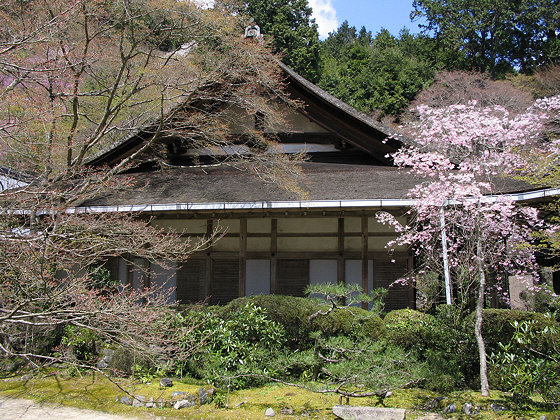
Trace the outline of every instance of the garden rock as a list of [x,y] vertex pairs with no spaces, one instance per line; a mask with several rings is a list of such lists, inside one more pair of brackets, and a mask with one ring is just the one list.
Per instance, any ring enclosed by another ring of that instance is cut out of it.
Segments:
[[133,400],[132,402],[132,406],[135,407],[143,407],[146,400],[146,397],[142,395],[136,395]]
[[333,407],[333,414],[339,418],[346,420],[404,420],[406,417],[406,410],[402,409],[356,406],[338,405]]
[[275,412],[272,408],[268,408],[265,412],[265,416],[268,417],[273,417],[275,416]]
[[155,405],[153,397],[151,397],[146,401],[145,406],[148,408],[153,408]]
[[430,410],[438,409],[439,408],[441,403],[447,397],[441,396],[434,398],[430,403],[427,404],[426,408]]
[[293,409],[288,407],[285,407],[281,409],[280,414],[285,415],[292,415],[294,414],[294,410]]
[[103,349],[102,349],[100,357],[97,363],[97,368],[103,370],[108,368],[109,367],[114,355],[115,351],[111,349],[105,348]]
[[171,398],[174,399],[181,398],[187,395],[187,393],[182,391],[176,391],[171,393]]
[[507,408],[503,406],[498,404],[491,404],[491,409],[495,412],[505,411],[506,409]]
[[124,396],[120,398],[119,402],[122,404],[128,405],[132,405],[132,399],[128,396]]
[[169,378],[162,378],[160,381],[160,386],[164,388],[173,386],[173,381]]
[[193,407],[196,405],[194,401],[190,401],[190,400],[185,399],[183,400],[177,401],[173,406],[174,408],[178,410],[186,407],[188,408]]
[[473,406],[472,404],[467,402],[468,403],[465,403],[462,409],[463,413],[469,415],[473,414]]
[[203,388],[200,388],[198,391],[198,400],[200,405],[203,405],[210,402],[211,401],[211,397],[208,391]]
[[455,413],[457,411],[457,407],[455,403],[453,403],[449,405],[442,411],[447,414],[450,413]]

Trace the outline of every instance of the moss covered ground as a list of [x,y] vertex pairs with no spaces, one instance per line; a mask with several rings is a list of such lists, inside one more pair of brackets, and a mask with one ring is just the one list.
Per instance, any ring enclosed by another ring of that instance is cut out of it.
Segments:
[[[58,404],[127,416],[144,418],[179,419],[263,419],[266,408],[274,408],[277,419],[300,417],[320,419],[333,419],[332,407],[338,403],[338,396],[319,394],[297,388],[280,385],[270,385],[228,393],[218,393],[217,400],[221,403],[219,409],[214,403],[180,410],[169,408],[135,408],[119,403],[117,399],[127,394],[101,375],[89,373],[76,374],[71,376],[63,372],[39,372],[32,375],[7,377],[0,380],[0,395],[9,397],[31,399],[39,402]],[[514,406],[510,398],[505,394],[494,391],[488,399],[473,391],[457,391],[447,395],[440,407],[447,403],[455,402],[460,408],[466,401],[485,409],[479,414],[469,416],[459,413],[443,416],[452,418],[503,419],[537,419],[544,415],[549,419],[554,419],[560,416],[560,410],[550,411],[538,403],[525,407]],[[172,388],[160,388],[159,380],[146,384],[129,379],[113,379],[119,386],[133,395],[141,395],[169,400],[173,391],[185,391],[196,395],[199,388],[205,385],[193,380],[175,380]],[[438,394],[418,389],[395,390],[395,393],[384,401],[386,407],[404,408],[408,410],[407,419],[422,418],[428,414],[426,409]],[[379,405],[377,398],[365,398],[361,399],[351,399],[350,405]],[[508,410],[497,414],[489,408],[492,403],[507,406]],[[281,408],[289,408],[293,410],[293,415],[279,415]]]

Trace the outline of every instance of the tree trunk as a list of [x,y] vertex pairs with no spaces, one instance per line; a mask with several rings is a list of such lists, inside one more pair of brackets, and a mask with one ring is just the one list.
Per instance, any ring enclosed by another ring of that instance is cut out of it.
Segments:
[[482,396],[489,396],[489,389],[486,352],[484,340],[482,334],[483,310],[484,306],[486,279],[482,255],[482,241],[479,232],[477,232],[477,260],[479,279],[479,290],[476,308],[475,335],[478,347],[479,355],[481,392]]

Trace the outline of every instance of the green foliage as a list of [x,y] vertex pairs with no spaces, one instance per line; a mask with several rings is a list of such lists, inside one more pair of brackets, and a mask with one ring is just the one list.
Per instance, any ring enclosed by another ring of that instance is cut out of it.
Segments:
[[274,358],[276,353],[280,352],[285,340],[284,328],[279,324],[267,318],[265,310],[251,302],[231,312],[224,319],[210,312],[205,314],[203,322],[194,334],[206,343],[189,360],[188,366],[194,375],[218,385],[238,388],[259,382],[251,375],[270,375],[274,374],[268,368],[266,362]]
[[458,319],[454,309],[445,305],[437,307],[436,316],[409,309],[397,310],[389,312],[384,319],[387,332],[387,340],[393,344],[413,352],[420,360],[426,362],[429,373],[426,379],[426,387],[441,392],[446,392],[459,386],[463,386],[473,368],[473,361],[469,356],[464,345],[468,335]]
[[370,339],[375,340],[383,338],[385,334],[385,327],[381,317],[361,308],[355,307],[351,307],[343,310],[336,311],[330,314],[326,317],[320,317],[315,319],[312,326],[313,331],[317,331],[326,336],[338,336],[361,337],[366,337]]
[[319,74],[319,43],[317,25],[311,17],[312,10],[309,6],[307,0],[243,0],[241,9],[244,13],[253,18],[265,36],[272,38],[273,51],[282,55],[282,61],[304,77],[313,82],[317,81]]
[[311,328],[307,320],[310,315],[317,310],[317,304],[306,298],[278,295],[257,295],[257,296],[237,298],[226,305],[216,309],[217,316],[226,319],[240,309],[249,303],[262,308],[270,320],[282,326],[285,334],[285,345],[291,350],[311,347],[313,342],[310,337]]
[[118,280],[112,279],[110,271],[106,268],[102,266],[96,267],[92,266],[88,268],[88,276],[89,284],[93,289],[102,290],[114,290],[118,285]]
[[374,39],[364,28],[358,33],[354,27],[349,27],[345,21],[338,30],[330,34],[328,39],[321,44],[321,58],[323,65],[319,85],[333,95],[366,113],[379,112],[383,115],[399,115],[418,92],[431,83],[434,76],[434,59],[429,38],[411,34],[403,29],[398,39],[385,30],[380,31]]
[[428,33],[433,33],[440,44],[449,50],[459,50],[464,54],[466,67],[482,71],[490,71],[493,76],[512,70],[514,66],[518,66],[523,70],[529,70],[541,64],[553,62],[558,60],[557,16],[559,12],[559,5],[557,1],[541,0],[505,0],[501,1],[483,0],[467,3],[463,0],[414,0],[413,5],[415,10],[410,17],[424,17],[428,23],[425,27]]
[[[505,309],[485,309],[483,312],[482,332],[488,354],[494,353],[500,351],[500,343],[506,343],[510,342],[515,332],[514,324],[526,321],[534,322],[535,329],[543,329],[552,325],[553,321],[544,314],[526,311],[522,311]],[[474,313],[465,319],[465,327],[469,332],[474,329],[475,318]],[[476,352],[473,346],[473,352]]]
[[72,325],[66,325],[64,329],[64,336],[62,337],[61,344],[70,348],[77,360],[84,361],[90,361],[97,357],[98,353],[96,346],[97,335],[89,329]]
[[519,399],[526,400],[535,393],[540,394],[546,401],[557,402],[560,395],[560,332],[558,324],[544,327],[535,320],[521,322],[515,321],[511,324],[514,330],[511,340],[505,343],[499,343],[499,351],[491,355],[490,359],[492,378],[495,379],[495,385],[506,391],[511,392]]

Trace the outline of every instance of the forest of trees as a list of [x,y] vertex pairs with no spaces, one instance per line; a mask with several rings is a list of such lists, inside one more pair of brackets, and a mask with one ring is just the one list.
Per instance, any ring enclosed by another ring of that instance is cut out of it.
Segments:
[[[491,96],[503,96],[508,88],[513,96],[519,95],[519,86],[536,98],[557,93],[557,86],[553,87],[558,78],[558,70],[555,66],[560,58],[560,5],[558,0],[491,1],[453,0],[413,0],[411,19],[424,18],[425,22],[422,34],[412,34],[404,28],[399,34],[393,34],[382,28],[374,34],[371,28],[356,28],[345,21],[323,41],[318,40],[317,26],[311,16],[311,10],[306,0],[245,0],[244,12],[253,17],[266,37],[272,38],[275,51],[281,54],[285,62],[305,77],[335,96],[362,111],[380,118],[390,116],[398,119],[420,92],[434,85],[444,88],[450,72],[461,72],[462,76],[483,80],[484,88]],[[438,89],[431,88],[432,95],[439,96]]]

